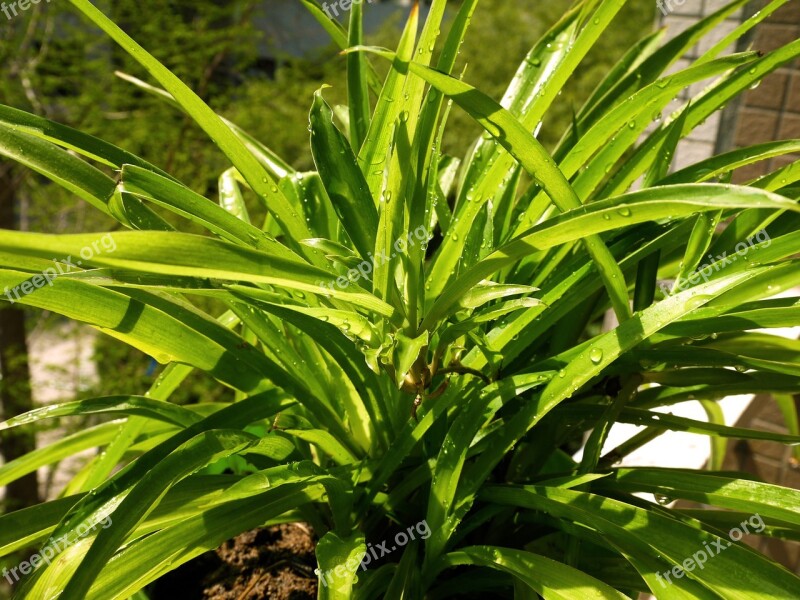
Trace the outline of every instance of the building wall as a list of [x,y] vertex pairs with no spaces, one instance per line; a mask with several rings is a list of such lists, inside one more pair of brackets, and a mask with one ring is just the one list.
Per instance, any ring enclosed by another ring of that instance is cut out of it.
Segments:
[[[772,442],[753,440],[730,440],[728,447],[728,452],[723,465],[724,470],[746,472],[767,482],[795,489],[800,489],[800,471],[796,462],[792,458],[792,447]],[[740,419],[737,426],[785,434],[789,433],[777,404],[770,395],[765,394],[757,396]],[[745,536],[748,544],[800,575],[800,543],[753,536]],[[795,403],[800,409],[800,396],[795,396]]]
[[[773,72],[756,88],[751,90],[720,113],[715,114],[682,141],[676,154],[674,168],[679,169],[720,152],[747,145],[781,139],[800,138],[800,60]],[[800,2],[792,0],[763,22],[745,39],[740,42],[738,50],[749,48],[767,52],[800,38]],[[679,6],[676,0],[669,0],[670,4],[658,12],[659,25],[668,27],[667,39],[674,37],[694,23],[724,6],[728,0],[686,0]],[[767,0],[755,0],[743,9],[733,14],[709,36],[698,44],[679,60],[673,71],[687,67],[700,55],[765,4]],[[738,170],[733,182],[744,182],[799,159],[800,154],[773,159]],[[698,83],[683,93],[670,107],[668,114],[703,89],[705,83]]]
[[[660,26],[668,28],[665,42],[675,37],[704,17],[715,12],[727,4],[729,0],[684,0],[683,4],[678,4],[679,0],[663,0],[657,13]],[[719,135],[722,128],[723,116],[719,111],[710,117],[692,132],[679,144],[672,168],[676,170],[713,156],[719,147]],[[712,32],[692,48],[672,67],[671,72],[679,71],[688,67],[702,54],[736,28],[742,21],[746,12],[740,9],[732,14]],[[695,96],[706,86],[708,82],[700,82],[683,91],[676,100],[671,103],[664,114],[669,115],[683,105],[686,101]],[[726,52],[735,51],[732,46]]]
[[[773,72],[756,88],[747,92],[737,109],[733,145],[738,147],[775,140],[788,139],[800,139],[800,59]],[[768,52],[800,38],[800,2],[792,0],[759,26],[756,32],[753,47],[763,52]],[[779,157],[742,169],[734,181],[743,182],[800,159],[800,154]]]
[[[681,168],[717,153],[740,147],[782,139],[800,139],[800,59],[772,73],[757,87],[749,91],[682,141],[676,154],[674,168]],[[730,440],[723,469],[748,473],[766,482],[800,490],[800,469],[792,457],[792,448],[772,442],[747,440]],[[766,53],[800,38],[800,0],[791,0],[756,28],[749,37],[739,44],[738,50],[752,48]],[[789,433],[780,410],[770,395],[757,395],[734,426],[783,433]],[[667,15],[659,15],[660,24],[668,26],[672,30],[668,35],[673,37],[699,19],[720,8],[728,0],[687,0]],[[746,535],[745,542],[800,575],[800,543]],[[737,26],[743,19],[766,4],[766,0],[754,0],[745,9],[726,21],[712,37],[691,50],[675,67],[684,69],[706,48]],[[800,159],[800,155],[787,155],[751,165],[735,171],[733,183],[743,183]],[[673,103],[673,110],[696,94],[703,86],[699,83]],[[679,502],[678,507],[697,507],[695,503]],[[794,402],[800,410],[800,394]],[[794,328],[794,338],[799,332],[800,328]]]

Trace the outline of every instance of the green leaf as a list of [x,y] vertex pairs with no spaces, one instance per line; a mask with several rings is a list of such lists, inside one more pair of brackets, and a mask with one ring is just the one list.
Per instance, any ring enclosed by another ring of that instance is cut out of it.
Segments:
[[414,540],[406,546],[393,577],[384,595],[385,600],[403,600],[420,597],[420,573],[417,565],[418,555],[418,547],[416,542]]
[[581,571],[546,557],[529,552],[493,546],[468,546],[459,551],[453,552],[443,557],[440,566],[474,565],[496,569],[510,574],[547,600],[606,599],[616,599],[621,600],[629,598],[601,581],[590,576]]
[[[541,145],[514,116],[487,96],[465,83],[413,62],[403,63],[402,58],[385,51],[375,51],[379,54],[395,61],[395,69],[408,69],[450,97],[475,119],[509,152],[515,157],[530,175],[538,180],[555,204],[563,211],[579,207],[581,202],[567,180],[554,164],[552,159]],[[622,321],[631,314],[624,283],[624,278],[612,256],[599,237],[590,235],[583,238],[588,250],[595,260],[617,314]]]
[[189,410],[169,403],[140,396],[111,396],[102,398],[95,398],[60,404],[54,404],[33,410],[0,423],[0,431],[19,426],[30,424],[44,419],[78,415],[103,414],[134,414],[144,416],[181,427],[188,426],[200,420],[199,416]]
[[[724,438],[764,440],[779,443],[795,445],[800,444],[800,436],[793,434],[786,434],[736,427],[725,426],[724,422],[706,422],[665,413],[645,410],[638,408],[624,408],[616,420],[621,423],[627,423],[640,426],[652,426],[669,430],[696,433]],[[572,406],[563,410],[557,409],[559,415],[571,420],[581,417],[588,417],[595,418],[603,414],[604,408],[599,406],[582,405]],[[685,374],[685,369],[680,372]]]
[[538,291],[538,288],[522,285],[511,285],[497,284],[490,282],[484,282],[474,287],[461,297],[459,304],[462,308],[476,309],[491,301],[514,295],[518,295],[530,293]]
[[323,600],[345,600],[351,598],[353,584],[356,577],[356,571],[366,553],[366,545],[363,535],[355,532],[345,539],[332,531],[325,534],[318,542],[316,548],[316,553],[319,565],[319,598]]
[[[714,437],[710,438],[710,458],[708,462],[708,469],[712,471],[721,470],[726,456],[728,447],[727,440],[722,437]],[[717,403],[701,399],[700,403],[707,415],[709,422],[721,426],[725,426],[725,418],[721,407]],[[800,444],[800,437],[796,440]]]
[[139,229],[152,229],[167,231],[173,229],[159,217],[145,207],[136,199],[123,200],[124,215],[113,213],[109,205],[109,200],[115,189],[114,181],[99,170],[65,150],[48,141],[22,132],[0,122],[0,155],[15,161],[43,175],[76,195],[109,216],[113,216],[129,227]]
[[422,352],[428,346],[429,340],[429,334],[427,331],[412,339],[401,332],[396,333],[396,342],[394,354],[395,384],[400,387],[404,379],[419,358],[423,356]]
[[463,516],[463,511],[452,514],[456,501],[456,492],[470,445],[478,432],[508,400],[546,382],[548,378],[539,372],[510,377],[484,387],[477,399],[471,399],[464,409],[454,420],[442,443],[442,447],[435,465],[428,505],[426,521],[432,532],[431,536],[426,540],[426,564],[430,564],[439,557],[447,542]]
[[[773,398],[782,414],[786,426],[792,435],[800,436],[800,423],[798,417],[798,404],[794,397],[787,395],[775,394]],[[800,464],[800,443],[793,448],[793,458],[794,464]]]
[[800,514],[796,511],[800,498],[800,491],[765,483],[734,478],[720,474],[712,474],[673,469],[647,468],[624,468],[614,471],[612,477],[605,478],[597,483],[601,487],[629,492],[640,492],[657,493],[670,498],[680,498],[753,514],[757,513],[764,517],[768,517],[796,525],[800,524]]
[[539,395],[529,400],[493,439],[491,447],[482,453],[470,470],[469,483],[459,489],[459,504],[468,504],[479,487],[505,453],[529,430],[559,403],[573,395],[581,386],[590,381],[623,353],[633,348],[669,323],[701,306],[719,293],[745,283],[756,276],[755,272],[749,271],[704,284],[671,297],[647,309],[619,327],[592,340],[590,353],[588,348],[566,364]]
[[113,421],[95,426],[64,437],[51,445],[39,448],[6,463],[0,467],[0,485],[4,486],[20,478],[29,473],[35,472],[40,467],[52,464],[86,450],[107,444],[113,440],[117,433],[118,427],[122,421]]
[[236,214],[216,205],[188,188],[164,177],[131,165],[124,165],[117,186],[118,191],[156,204],[199,224],[228,241],[249,246],[295,262],[300,267],[307,265],[305,261],[290,250],[265,233],[241,218],[243,206],[241,195],[234,187],[235,181],[226,181],[225,189],[230,189]]
[[[358,154],[358,163],[365,176],[374,201],[377,206],[384,177],[384,171],[392,156],[387,151],[391,146],[391,139],[393,127],[398,120],[405,104],[402,94],[405,86],[406,78],[398,69],[391,69],[379,96],[365,141]],[[407,61],[412,58],[418,25],[418,5],[415,4],[412,10],[398,46],[398,60]]]
[[254,191],[265,203],[291,241],[311,237],[303,219],[299,217],[279,190],[266,170],[246,147],[239,137],[186,85],[87,0],[69,0],[75,7],[99,27],[148,71],[175,99],[181,106],[218,146],[242,175]]
[[554,219],[550,219],[518,236],[477,264],[445,290],[428,313],[422,327],[427,326],[438,319],[450,309],[467,290],[491,274],[513,263],[521,257],[571,241],[622,226],[658,219],[672,219],[702,211],[763,206],[770,206],[776,210],[800,211],[800,206],[780,196],[747,188],[725,185],[702,184],[689,186],[671,186],[646,189],[597,202],[571,211]]
[[[350,130],[350,143],[354,152],[358,152],[366,137],[370,122],[370,114],[369,91],[367,75],[368,71],[367,57],[362,54],[352,54],[347,57],[348,102]],[[362,2],[351,3],[351,8],[347,42],[349,46],[356,46],[363,43],[363,9]]]
[[[287,479],[267,488],[262,473],[250,476],[261,484],[262,493],[255,495],[249,490],[240,493],[233,489],[226,504],[205,511],[129,544],[115,556],[103,569],[91,590],[84,598],[88,600],[123,600],[178,565],[217,547],[225,541],[243,532],[262,525],[265,521],[299,506],[319,499],[324,492],[320,483],[304,478]],[[42,597],[50,590],[63,588],[73,575],[78,562],[86,549],[86,542],[69,547],[59,571],[49,569],[30,589],[31,595]]]
[[[754,598],[791,597],[800,580],[782,567],[758,554],[745,545],[736,544],[660,513],[601,496],[557,488],[527,487],[518,488],[493,486],[486,489],[480,496],[485,500],[545,511],[553,516],[585,525],[597,531],[625,555],[633,554],[637,560],[656,559],[662,566],[647,572],[634,563],[652,590],[661,597],[665,588],[684,585],[683,577],[727,598],[744,600]],[[686,567],[682,577],[669,579],[670,587],[663,580],[663,574],[693,556],[695,564],[692,568]],[[722,543],[722,548],[710,556],[705,550],[713,546],[715,540]],[[702,548],[706,558],[702,570],[695,570]],[[704,477],[694,473],[690,477]],[[758,588],[754,588],[754,581],[758,581]],[[707,592],[700,597],[711,597]],[[652,576],[659,571],[658,579]],[[604,477],[599,484],[609,480]]]
[[218,181],[219,195],[219,203],[221,207],[234,216],[248,224],[252,223],[237,179],[237,174],[236,169],[232,168],[227,170],[220,176]]
[[369,257],[375,246],[375,235],[378,225],[378,216],[365,178],[358,166],[354,155],[346,138],[333,124],[332,111],[322,97],[321,90],[316,91],[310,115],[311,137],[311,147],[314,160],[326,190],[340,219],[341,224],[352,240],[355,247],[363,258]]
[[54,121],[7,106],[0,104],[0,122],[5,126],[13,126],[13,129],[74,151],[86,157],[99,162],[109,167],[120,168],[125,164],[132,164],[167,177],[169,175],[141,158],[105,141]]

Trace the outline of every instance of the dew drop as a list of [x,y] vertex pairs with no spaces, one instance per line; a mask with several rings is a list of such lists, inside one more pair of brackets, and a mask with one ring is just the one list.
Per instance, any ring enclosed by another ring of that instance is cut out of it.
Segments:
[[589,357],[592,363],[596,365],[602,361],[603,357],[603,350],[595,346],[589,353]]
[[687,300],[686,305],[688,309],[695,309],[700,307],[712,299],[712,297],[708,295],[697,295]]

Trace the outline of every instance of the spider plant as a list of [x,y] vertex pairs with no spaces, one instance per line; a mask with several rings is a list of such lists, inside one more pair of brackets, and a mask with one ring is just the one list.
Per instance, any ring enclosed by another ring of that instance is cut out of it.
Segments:
[[[800,40],[768,53],[722,51],[788,1],[774,0],[682,70],[671,71],[679,57],[746,3],[735,0],[665,43],[663,30],[648,34],[622,57],[579,110],[557,146],[546,150],[534,135],[571,75],[623,6],[626,0],[580,0],[531,48],[499,103],[453,71],[478,0],[460,2],[448,29],[444,25],[446,0],[434,0],[424,24],[414,6],[394,51],[363,46],[362,3],[353,3],[346,29],[310,0],[302,0],[346,54],[348,105],[331,107],[323,87],[309,101],[314,172],[298,172],[263,144],[220,116],[87,0],[69,2],[140,63],[159,86],[127,78],[188,114],[230,160],[231,168],[219,176],[219,197],[206,199],[159,168],[103,140],[10,107],[0,107],[0,152],[68,189],[119,223],[112,252],[100,252],[16,301],[90,325],[153,356],[166,367],[149,390],[130,380],[130,394],[50,405],[4,423],[4,429],[58,416],[102,415],[97,424],[0,467],[0,485],[86,449],[101,448],[56,500],[0,517],[2,554],[62,541],[59,557],[37,567],[17,589],[18,598],[103,599],[134,597],[160,576],[249,528],[295,521],[309,522],[317,532],[321,598],[633,598],[649,589],[660,598],[791,598],[800,587],[794,575],[728,533],[757,517],[761,536],[800,540],[800,493],[718,468],[727,438],[798,444],[796,425],[790,435],[726,426],[716,401],[729,395],[768,392],[780,398],[798,390],[800,344],[764,331],[800,323],[798,252],[800,162],[795,162],[743,185],[730,184],[738,168],[800,150],[800,140],[777,141],[732,151],[671,171],[676,144],[707,118],[776,69],[800,57]],[[77,257],[103,234],[50,235],[4,231],[0,235],[0,289],[30,282],[57,258]],[[635,449],[671,429],[708,435],[715,450],[710,470],[622,467],[618,463]],[[232,404],[174,405],[169,396],[196,369],[237,392]],[[443,154],[442,138],[451,109],[464,111],[482,126],[485,134],[457,155]],[[366,550],[425,521],[427,534],[393,547],[388,559]],[[639,434],[604,453],[610,427],[617,422],[644,426]],[[671,416],[671,404],[701,399],[709,421]],[[702,81],[707,87],[672,113],[662,114],[680,91]],[[686,560],[719,544],[725,547],[696,569]],[[664,500],[698,501],[703,509],[670,509]],[[388,76],[378,79],[377,61],[388,61]]]

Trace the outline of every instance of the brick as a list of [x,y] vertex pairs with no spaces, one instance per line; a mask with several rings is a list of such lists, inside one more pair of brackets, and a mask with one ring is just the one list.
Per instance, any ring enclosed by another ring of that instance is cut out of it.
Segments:
[[789,110],[796,113],[800,113],[800,73],[794,73],[791,79],[789,94],[786,107]]
[[784,113],[782,121],[779,130],[779,139],[800,139],[800,114]]
[[800,155],[796,154],[791,154],[789,155],[784,155],[776,157],[772,159],[770,167],[773,171],[777,169],[785,166],[800,160]]
[[780,463],[763,457],[759,455],[755,455],[752,459],[752,471],[749,464],[747,470],[761,478],[766,482],[776,482],[780,480],[781,471],[782,471]]
[[661,4],[657,4],[658,10],[657,15],[664,17],[673,15],[699,17],[703,15],[702,4],[702,0],[661,0]]
[[777,132],[778,116],[777,112],[745,108],[740,111],[737,128],[736,141],[737,145],[746,146],[759,143],[768,142],[774,140]]
[[759,536],[749,535],[745,535],[741,541],[751,547],[763,553],[763,540]]
[[782,47],[796,40],[800,32],[800,28],[796,26],[763,22],[759,28],[755,45],[755,49],[767,53]]
[[738,440],[728,444],[728,450],[723,463],[723,470],[734,471],[740,470],[741,457],[749,452],[747,442],[743,440]]
[[759,413],[753,416],[751,420],[751,426],[763,430],[775,433],[788,434],[789,430],[785,424],[782,415],[768,412],[762,415],[761,410],[765,409],[760,409]]
[[753,440],[751,443],[751,447],[753,451],[757,456],[771,458],[781,462],[789,461],[790,448],[783,444],[774,442],[758,440]]
[[[730,4],[729,0],[706,0],[705,5],[705,14],[710,14],[717,11],[722,8]],[[737,17],[741,14],[741,9],[740,9],[732,13],[729,17]]]
[[771,558],[791,570],[796,570],[800,554],[800,543],[773,539],[771,538],[764,541],[764,553]]
[[739,440],[728,445],[728,454],[724,463],[724,469],[728,470],[737,471],[754,474],[756,467],[753,461],[753,454],[748,440]]
[[769,172],[767,161],[760,161],[760,162],[747,165],[734,171],[732,182],[735,184],[739,184],[747,182],[767,174]]
[[678,14],[698,16],[699,17],[703,15],[703,11],[702,0],[684,0],[682,6],[678,6],[680,1],[674,0],[673,4],[675,5],[675,13]]
[[678,35],[696,23],[698,19],[691,17],[682,17],[669,15],[671,16],[663,18],[663,23],[667,28],[664,43],[665,43]]
[[710,142],[716,143],[719,131],[719,127],[721,116],[721,112],[716,112],[710,116],[702,123],[695,127],[687,139]]
[[713,142],[708,142],[688,140],[684,140],[679,146],[673,163],[676,170],[678,170],[695,163],[707,159],[713,155],[714,147]]
[[738,21],[725,20],[705,35],[698,43],[698,53],[701,55],[715,45],[729,34],[734,31],[739,24]]
[[779,428],[785,428],[784,419],[779,407],[777,403],[773,400],[771,396],[764,395],[756,399],[753,405],[754,410],[752,416],[753,419],[757,419],[773,424]]
[[[724,469],[749,473],[767,482],[800,490],[800,468],[791,468],[789,463],[791,448],[771,442],[755,440],[740,440],[730,444],[728,453],[723,464]],[[800,543],[748,535],[743,538],[744,542],[789,569],[800,574]],[[770,431],[786,431],[782,416],[776,404],[767,395],[757,399],[735,425]]]
[[786,4],[775,12],[770,18],[773,22],[794,25],[800,24],[800,4],[796,1],[791,1]]
[[800,471],[796,468],[789,466],[784,472],[782,480],[780,485],[794,489],[800,490]]
[[771,74],[765,78],[757,88],[750,90],[746,93],[745,100],[746,105],[752,107],[775,109],[780,109],[783,105],[784,96],[789,82],[789,72],[777,72]]

